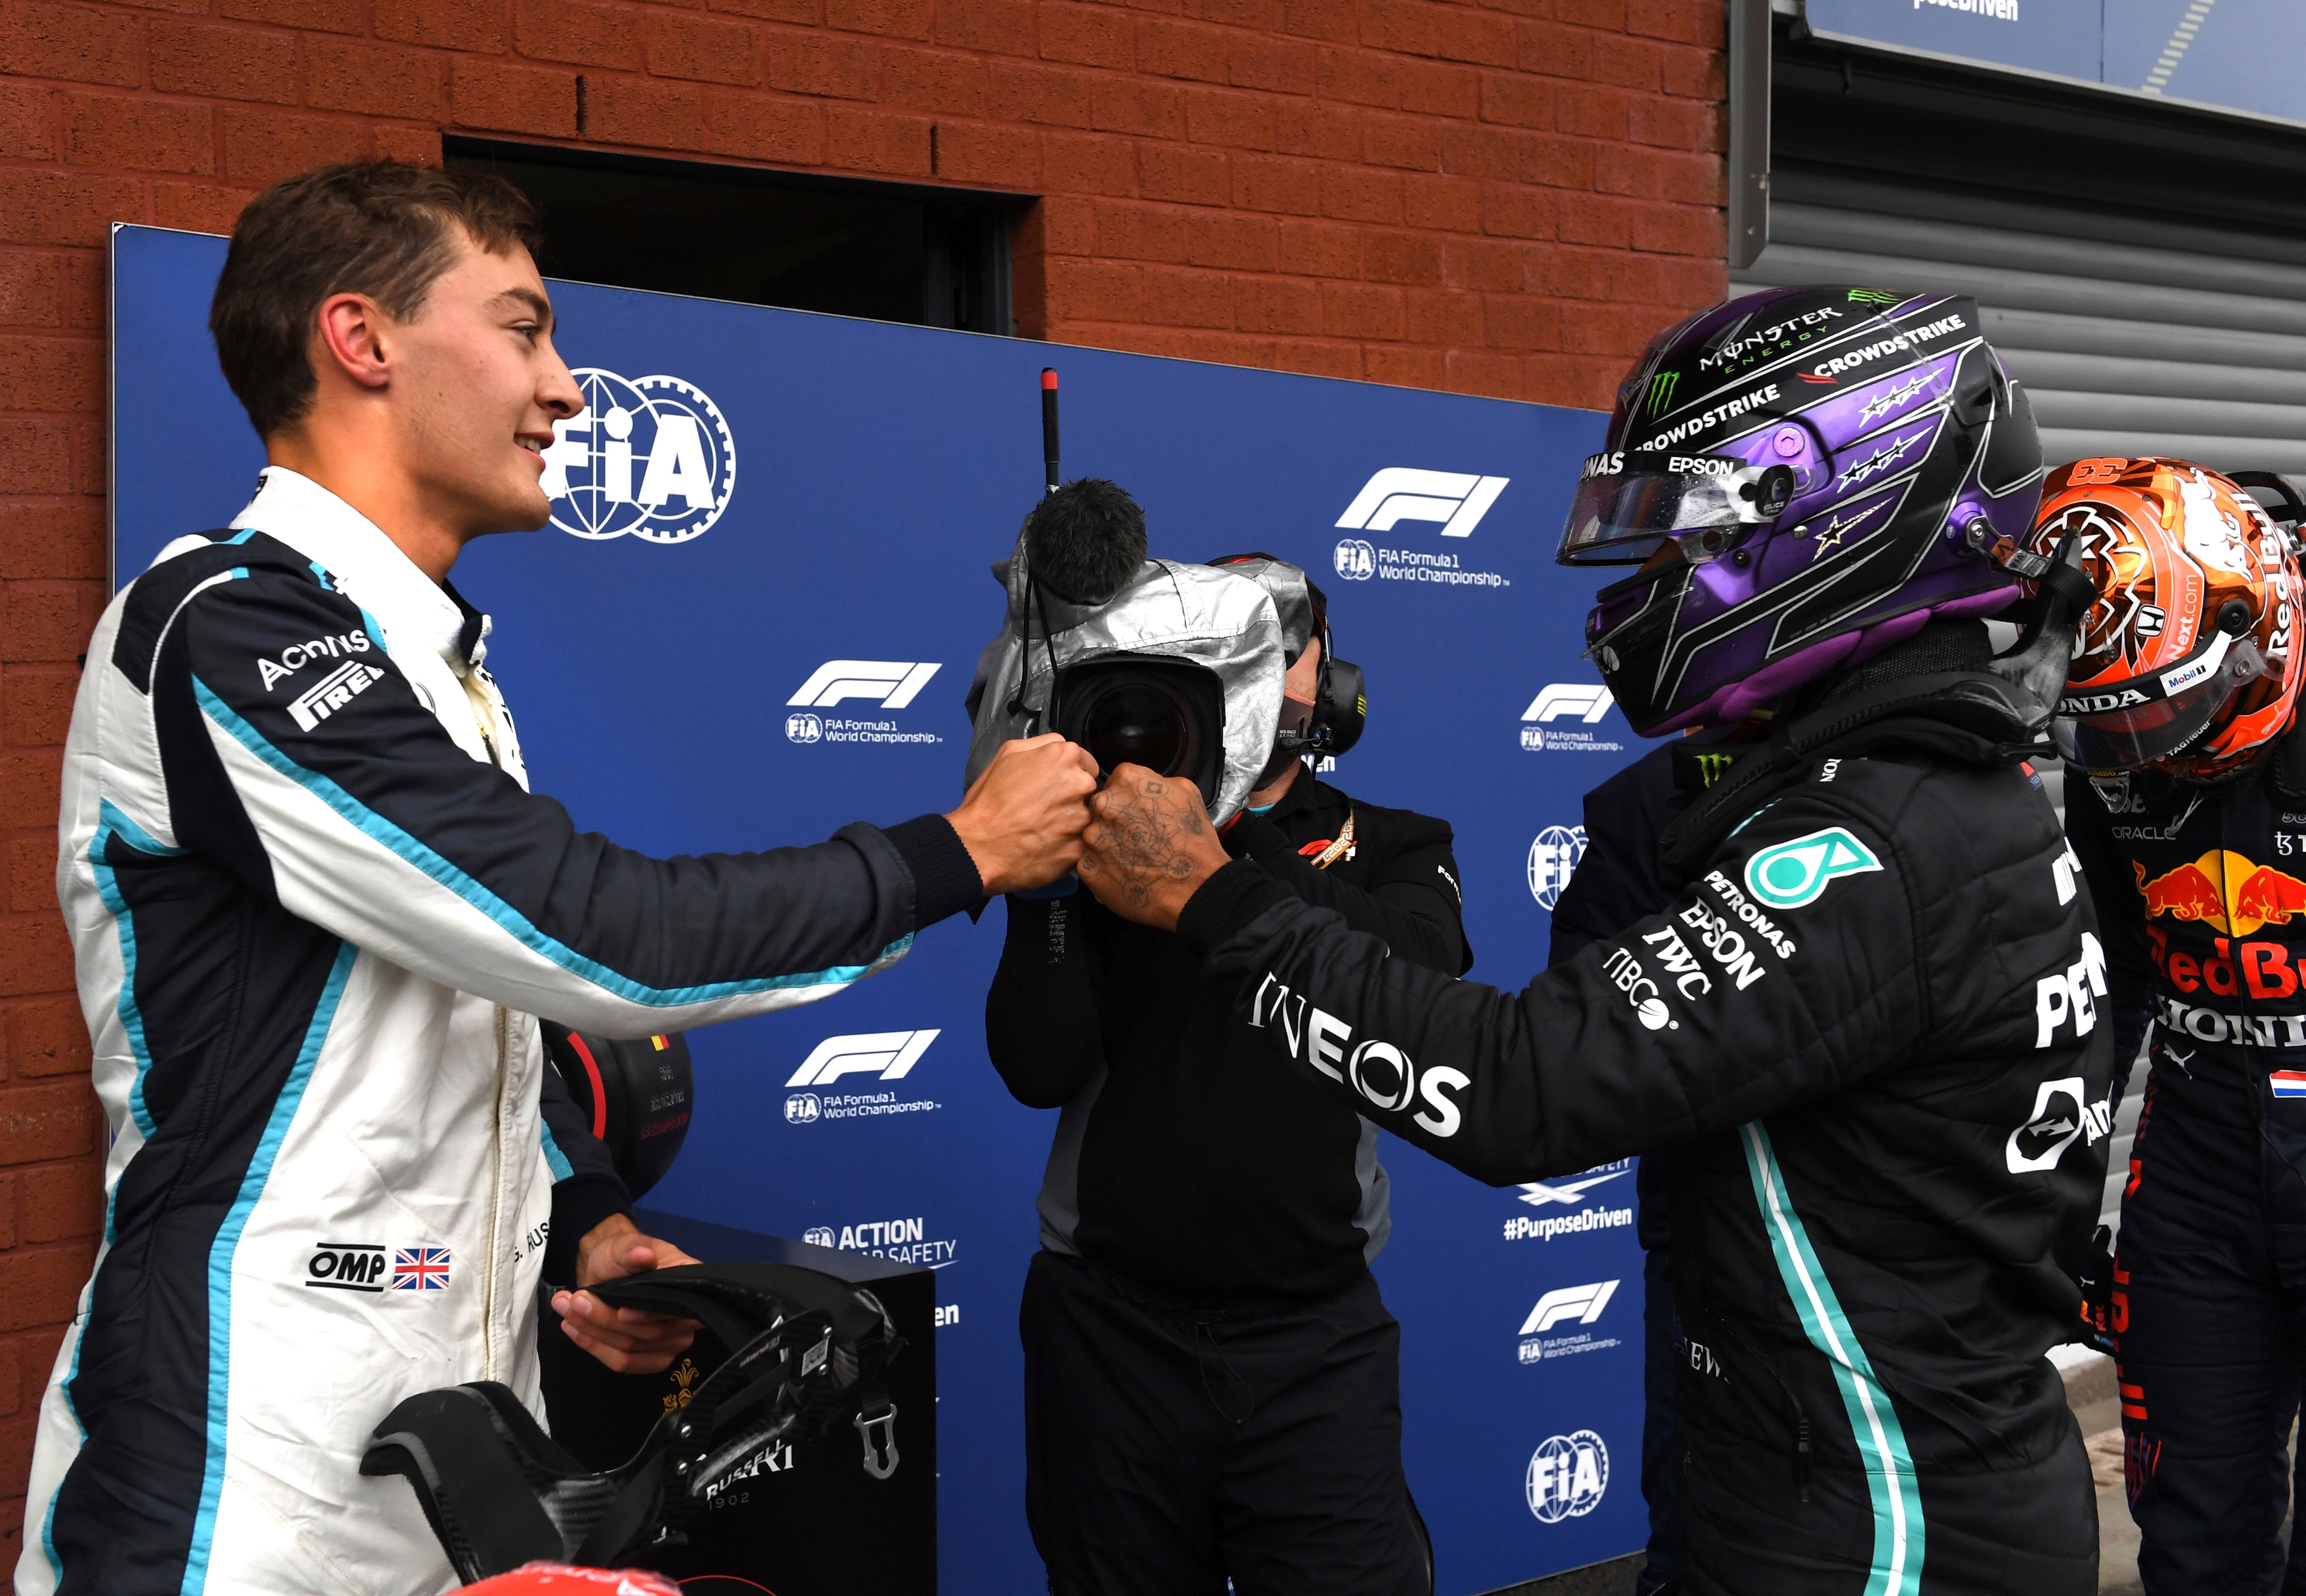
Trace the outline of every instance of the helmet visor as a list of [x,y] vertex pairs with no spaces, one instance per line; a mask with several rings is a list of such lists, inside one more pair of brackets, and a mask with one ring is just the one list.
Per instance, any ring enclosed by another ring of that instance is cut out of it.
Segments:
[[1784,465],[1755,466],[1734,456],[1641,455],[1611,450],[1588,458],[1564,528],[1556,559],[1565,565],[1643,564],[1671,537],[1692,564],[1704,564],[1730,550],[1748,527],[1772,521],[1791,498],[1794,474]]
[[2232,639],[2219,631],[2210,646],[2191,659],[2157,675],[2070,693],[2060,701],[2060,714],[2053,722],[2053,735],[2064,758],[2089,771],[2138,769],[2183,750],[2212,728],[2242,688],[2268,672],[2267,661],[2253,642]]

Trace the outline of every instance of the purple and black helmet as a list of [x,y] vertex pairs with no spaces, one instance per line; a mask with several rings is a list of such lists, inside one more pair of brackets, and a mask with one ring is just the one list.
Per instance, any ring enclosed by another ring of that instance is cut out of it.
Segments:
[[[2044,465],[2029,402],[1985,339],[1972,299],[1843,286],[1771,289],[1712,308],[1657,336],[1619,392],[1603,451],[1586,461],[1558,553],[1561,564],[1644,564],[1643,572],[1601,590],[1587,623],[1588,648],[1628,721],[1643,735],[1735,721],[1810,680],[1856,663],[1917,631],[1932,617],[1991,614],[2016,597],[2015,579],[1987,557],[2001,538],[2023,542],[2037,511]],[[1670,539],[1681,558],[1653,560]]]

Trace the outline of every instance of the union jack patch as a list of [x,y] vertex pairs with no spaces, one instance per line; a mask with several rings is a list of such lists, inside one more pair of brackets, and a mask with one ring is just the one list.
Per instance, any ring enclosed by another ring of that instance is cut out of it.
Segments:
[[446,1290],[450,1281],[450,1249],[444,1247],[421,1247],[395,1250],[392,1289],[397,1291],[429,1291]]

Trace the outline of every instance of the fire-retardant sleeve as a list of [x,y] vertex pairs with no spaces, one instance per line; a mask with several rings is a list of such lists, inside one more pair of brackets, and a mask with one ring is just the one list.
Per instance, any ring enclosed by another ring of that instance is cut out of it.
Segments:
[[[1239,1009],[1276,1051],[1353,1099],[1361,1114],[1464,1171],[1493,1183],[1526,1180],[1689,1141],[1845,1088],[1925,1046],[1937,1023],[1917,955],[1917,915],[1890,821],[1844,789],[1804,788],[1756,815],[1666,909],[1590,947],[1515,994],[1419,969],[1232,864],[1208,881],[1187,906],[1179,930],[1203,949],[1209,975],[1237,985]],[[2033,1042],[2032,986],[2003,1028]],[[2073,949],[2040,948],[2045,969],[2065,964]]]
[[1586,794],[1582,807],[1586,849],[1551,910],[1548,967],[1564,964],[1591,943],[1620,929],[1634,915],[1653,912],[1672,896],[1659,858],[1660,840],[1671,816],[1668,805],[1673,792],[1670,744],[1653,749]]
[[2124,851],[2112,833],[2112,819],[2085,772],[2069,766],[2063,789],[2067,832],[2082,876],[2093,900],[2105,951],[2114,1050],[2113,1101],[2119,1105],[2153,1012],[2152,988],[2153,974],[2143,902]]
[[1356,808],[1371,821],[1371,844],[1383,843],[1383,856],[1372,864],[1364,887],[1316,866],[1270,819],[1245,811],[1222,839],[1230,856],[1251,858],[1302,901],[1337,912],[1352,928],[1379,936],[1397,955],[1454,976],[1471,967],[1473,957],[1463,932],[1458,870],[1453,853],[1453,832],[1445,823],[1405,811]]
[[575,1282],[578,1243],[595,1226],[613,1216],[631,1214],[629,1195],[606,1146],[593,1132],[589,1120],[576,1103],[556,1068],[547,1060],[541,1071],[541,1110],[542,1152],[554,1177],[551,1197],[551,1233],[546,1245],[543,1276],[547,1282],[566,1284]]
[[[929,816],[891,832],[855,824],[823,844],[761,853],[653,858],[576,830],[563,807],[457,747],[353,602],[310,576],[263,564],[198,591],[167,633],[150,674],[153,712],[177,839],[297,916],[430,980],[533,1014],[619,1037],[683,1028],[825,997],[901,958],[918,927],[973,900],[980,888],[965,850],[944,821]],[[258,666],[313,639],[341,639],[332,656],[269,682]]]

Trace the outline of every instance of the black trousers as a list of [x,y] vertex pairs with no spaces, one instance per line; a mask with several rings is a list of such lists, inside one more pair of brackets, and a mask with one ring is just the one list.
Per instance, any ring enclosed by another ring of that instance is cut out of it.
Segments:
[[2306,1371],[2306,1182],[2266,1145],[2242,1095],[2257,1083],[2225,1082],[2197,1068],[2201,1079],[2165,1091],[2157,1073],[2133,1148],[2134,1177],[2124,1200],[2116,1281],[2128,1313],[2117,1315],[2128,1495],[2141,1536],[2139,1571],[2148,1596],[2254,1596],[2306,1592],[2306,1535],[2295,1536],[2285,1567],[2279,1527],[2293,1491],[2286,1441]]
[[1917,1478],[1921,1513],[1896,1580],[1888,1579],[1869,1481],[1861,1470],[1819,1468],[1811,1479],[1808,1501],[1799,1499],[1783,1452],[1749,1453],[1713,1448],[1695,1428],[1688,1429],[1684,1485],[1686,1559],[1680,1589],[1689,1596],[2095,1596],[2098,1589],[2098,1531],[2094,1489],[2078,1428],[2070,1432],[2055,1452],[2031,1465],[1964,1474],[1935,1471]]
[[1025,1371],[1028,1519],[1055,1596],[1223,1596],[1229,1579],[1239,1596],[1431,1596],[1431,1554],[1399,1460],[1398,1330],[1371,1277],[1322,1302],[1203,1310],[1160,1297],[1080,1259],[1042,1251],[1032,1260],[1020,1311]]

